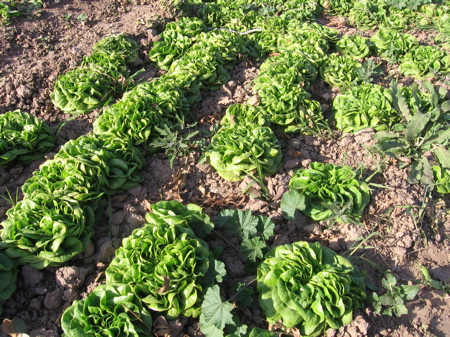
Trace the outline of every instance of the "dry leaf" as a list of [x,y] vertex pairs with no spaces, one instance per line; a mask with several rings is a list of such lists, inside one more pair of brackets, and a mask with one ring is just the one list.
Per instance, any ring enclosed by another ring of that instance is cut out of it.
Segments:
[[164,279],[164,284],[158,291],[159,294],[167,292],[170,288],[170,278],[168,276],[164,275],[163,277]]

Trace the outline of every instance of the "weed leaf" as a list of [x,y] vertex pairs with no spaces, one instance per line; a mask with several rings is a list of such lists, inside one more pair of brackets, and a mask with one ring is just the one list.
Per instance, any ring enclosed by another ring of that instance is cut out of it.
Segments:
[[424,142],[424,144],[431,144],[442,143],[450,139],[450,128],[448,128],[443,130],[442,130],[436,134],[434,134],[427,138]]
[[249,259],[250,261],[255,262],[257,258],[263,258],[263,249],[267,247],[264,241],[257,237],[249,239],[244,239],[240,247],[243,258],[245,260]]
[[[222,334],[217,334],[219,330],[223,330],[226,324],[233,324],[233,316],[231,313],[233,306],[231,303],[222,301],[220,295],[220,290],[218,285],[214,285],[207,290],[204,300],[202,304],[202,312],[200,318],[201,329],[204,334],[208,336],[220,336],[224,335],[222,331],[220,331]],[[214,333],[208,335],[206,332],[214,329]],[[217,329],[211,328],[213,327]]]
[[420,112],[417,112],[412,118],[410,122],[407,127],[405,134],[407,140],[410,141],[420,135],[420,134],[424,129],[426,125],[429,121],[430,119],[430,115],[428,114],[424,114]]
[[295,214],[297,210],[303,211],[306,207],[305,201],[305,197],[297,191],[293,190],[284,194],[280,206],[282,210],[283,217],[288,220],[295,220]]
[[450,151],[449,151],[443,146],[439,146],[434,149],[434,153],[436,156],[439,162],[443,168],[450,169]]
[[259,215],[261,216],[257,216],[258,220],[257,229],[258,233],[261,233],[262,239],[267,240],[272,236],[274,231],[275,225],[268,216]]
[[219,227],[225,224],[228,226],[226,228],[228,232],[239,235],[242,239],[246,239],[250,236],[254,236],[257,232],[258,220],[257,216],[253,216],[250,210],[234,210],[228,209],[221,211],[216,219],[216,223]]

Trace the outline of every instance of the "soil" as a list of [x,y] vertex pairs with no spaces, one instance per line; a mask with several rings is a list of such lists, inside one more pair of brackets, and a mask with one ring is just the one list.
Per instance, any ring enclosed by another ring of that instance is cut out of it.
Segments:
[[[9,300],[3,303],[2,319],[20,318],[27,324],[29,336],[61,336],[60,315],[74,300],[82,298],[104,281],[104,272],[121,240],[142,224],[150,203],[171,199],[200,205],[212,217],[225,208],[249,209],[258,214],[269,215],[276,225],[274,237],[269,241],[271,247],[300,240],[317,241],[341,254],[350,250],[362,269],[367,272],[367,283],[380,287],[384,271],[390,270],[401,284],[414,284],[421,279],[420,266],[426,266],[435,280],[450,281],[449,205],[450,199],[434,195],[430,198],[422,186],[407,184],[407,170],[398,169],[395,162],[371,152],[373,130],[365,130],[354,135],[344,134],[331,141],[311,136],[278,134],[283,147],[283,165],[277,175],[266,178],[270,196],[268,200],[253,197],[258,194],[249,178],[239,182],[229,182],[222,179],[208,163],[200,163],[197,152],[174,161],[173,169],[164,153],[149,156],[143,171],[145,179],[141,185],[114,197],[111,229],[107,217],[95,227],[96,233],[88,250],[63,266],[37,270],[25,265],[20,267],[17,289]],[[174,15],[163,10],[158,1],[120,2],[109,0],[44,0],[42,9],[17,18],[10,25],[0,26],[0,113],[18,109],[29,112],[47,122],[54,131],[60,129],[54,153],[64,143],[92,131],[92,123],[101,111],[72,118],[54,107],[49,96],[57,76],[78,64],[83,56],[89,54],[94,43],[109,34],[121,32],[129,34],[140,44],[140,57],[132,66],[134,71],[144,68],[141,78],[148,79],[158,74],[146,57],[164,23],[174,19]],[[294,170],[307,166],[312,161],[316,161],[364,168],[365,177],[376,173],[371,181],[384,187],[373,187],[372,198],[362,221],[365,225],[337,224],[328,229],[326,224],[313,222],[302,216],[294,222],[284,221],[279,208],[280,199]],[[371,306],[356,312],[352,323],[337,330],[328,330],[327,336],[450,336],[450,295],[419,283],[420,293],[407,304],[408,313],[400,317],[391,317],[375,313]],[[192,113],[201,128],[210,130],[231,103],[242,103],[254,96],[249,83],[258,73],[260,63],[254,60],[240,62],[231,73],[231,80],[218,91],[204,93],[204,100],[192,108]],[[5,219],[5,213],[11,206],[7,200],[10,194],[16,201],[21,199],[20,187],[45,160],[45,158],[27,165],[16,164],[8,169],[0,168],[0,197],[0,221]],[[268,328],[263,315],[255,300],[255,305],[237,313],[247,325]],[[234,279],[244,278],[243,262],[233,252],[226,250],[221,259],[226,262],[228,274]],[[315,94],[325,108],[329,107],[336,92],[318,82]],[[202,336],[195,321],[186,319],[177,321],[176,329],[190,336]],[[355,33],[355,29],[347,26],[345,21],[329,19],[323,21],[347,34]],[[213,235],[208,242],[212,247],[228,244]],[[362,239],[368,239],[358,250],[354,248]],[[400,79],[406,83],[411,79]],[[423,37],[425,33],[415,32]]]

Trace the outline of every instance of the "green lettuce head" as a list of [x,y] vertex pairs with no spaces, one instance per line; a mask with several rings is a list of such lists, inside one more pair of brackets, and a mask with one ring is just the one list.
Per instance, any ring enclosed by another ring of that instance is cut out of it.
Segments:
[[318,243],[296,242],[296,243],[279,246],[268,253],[265,260],[259,265],[257,273],[257,289],[259,293],[259,302],[270,324],[281,322],[287,328],[295,327],[299,329],[302,336],[320,336],[329,328],[337,329],[352,321],[353,311],[363,306],[363,301],[366,297],[364,281],[359,269],[351,264],[348,260],[326,247],[322,246]]
[[76,200],[66,197],[56,198],[48,194],[41,194],[33,200],[25,199],[19,202],[12,208],[7,211],[7,220],[3,221],[0,233],[1,238],[0,247],[5,249],[5,254],[12,258],[17,260],[19,264],[28,264],[35,268],[40,269],[50,266],[59,266],[85,250],[89,243],[92,232],[92,227],[94,220],[94,212],[87,206],[82,208]]
[[7,166],[16,160],[24,164],[27,164],[35,160],[41,159],[48,152],[54,147],[54,136],[49,126],[41,120],[26,112],[22,112],[17,110],[0,115],[0,167]]
[[181,315],[196,317],[200,315],[201,305],[206,288],[211,285],[214,280],[213,270],[214,266],[214,259],[206,243],[196,237],[192,230],[185,226],[177,224],[170,224],[161,219],[158,224],[147,224],[142,228],[134,230],[131,236],[123,240],[122,246],[116,251],[116,255],[106,271],[106,283],[125,283],[131,285],[138,298],[144,302],[151,310],[161,312],[167,319],[174,319]]
[[236,124],[222,127],[212,138],[210,149],[207,154],[211,164],[222,178],[231,181],[238,181],[243,179],[248,175],[256,174],[257,177],[269,176],[275,174],[280,166],[282,157],[281,148],[275,135],[269,127],[259,125],[250,123],[244,124]]
[[64,311],[61,321],[61,326],[64,331],[63,337],[138,337],[153,336],[152,329],[153,320],[151,314],[133,292],[132,286],[125,284],[99,285],[84,300],[76,301]]
[[325,220],[335,217],[337,221],[344,222],[351,219],[358,220],[362,217],[362,214],[370,199],[370,193],[369,186],[363,181],[357,179],[357,171],[348,166],[338,166],[331,164],[327,164],[316,162],[312,162],[309,169],[298,169],[291,178],[289,184],[290,191],[297,191],[304,199],[305,206],[302,212],[315,221]]

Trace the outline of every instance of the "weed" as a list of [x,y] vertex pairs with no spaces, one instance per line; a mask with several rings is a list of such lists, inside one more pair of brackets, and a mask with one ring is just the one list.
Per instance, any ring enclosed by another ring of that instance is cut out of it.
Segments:
[[448,295],[450,295],[450,282],[448,281],[439,281],[435,280],[431,277],[429,272],[427,268],[423,266],[420,269],[422,273],[424,279],[423,282],[424,285],[429,286],[437,290],[439,290]]
[[397,281],[393,274],[387,273],[385,277],[382,281],[382,285],[385,290],[384,294],[380,296],[375,292],[372,295],[371,299],[375,312],[390,316],[394,315],[398,317],[409,312],[405,305],[406,302],[414,299],[419,291],[419,287],[416,285],[397,285]]

